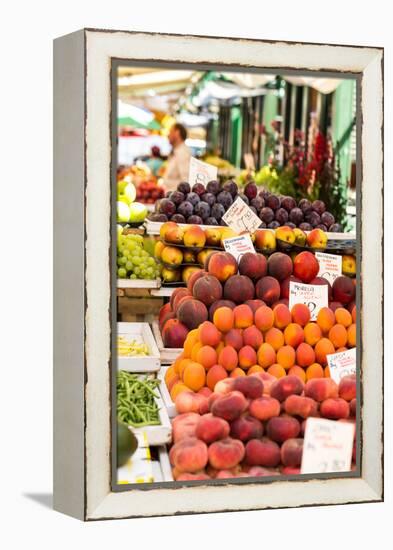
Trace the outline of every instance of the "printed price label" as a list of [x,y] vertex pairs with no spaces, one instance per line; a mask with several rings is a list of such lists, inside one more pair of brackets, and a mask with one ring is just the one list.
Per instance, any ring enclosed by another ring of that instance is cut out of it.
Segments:
[[353,374],[356,374],[356,347],[348,350],[341,352],[333,354],[327,355],[327,359],[331,378],[338,384],[342,377]]
[[239,196],[230,207],[222,218],[226,222],[229,227],[238,233],[248,232],[253,234],[262,222],[259,218]]
[[217,167],[216,167],[192,157],[191,157],[190,161],[189,170],[189,183],[191,187],[197,183],[201,183],[205,185],[212,180],[216,180],[218,171]]
[[354,425],[350,423],[339,422],[330,420],[311,417],[307,419],[305,429],[301,470],[301,474],[324,473],[341,472],[350,471],[351,465],[351,460],[354,437]]
[[332,285],[336,278],[342,275],[342,256],[336,255],[326,253],[316,252],[315,255],[319,263],[320,267],[319,271],[318,276],[327,279]]
[[312,285],[294,282],[290,281],[289,302],[289,309],[292,309],[293,305],[300,303],[305,304],[310,310],[311,316],[311,320],[316,320],[319,310],[324,307],[328,306],[328,285]]
[[249,234],[245,234],[238,237],[229,238],[223,240],[225,251],[232,254],[235,258],[238,263],[244,253],[249,252],[255,253],[255,251],[251,238]]

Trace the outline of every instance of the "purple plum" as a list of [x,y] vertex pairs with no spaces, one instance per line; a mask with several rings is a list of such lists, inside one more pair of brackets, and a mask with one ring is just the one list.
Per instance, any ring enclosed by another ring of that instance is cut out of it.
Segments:
[[186,201],[184,201],[179,205],[176,212],[184,216],[186,219],[193,214],[194,207],[193,206],[190,202]]
[[177,189],[178,191],[184,193],[182,194],[187,195],[191,190],[191,188],[188,182],[182,182],[178,184]]

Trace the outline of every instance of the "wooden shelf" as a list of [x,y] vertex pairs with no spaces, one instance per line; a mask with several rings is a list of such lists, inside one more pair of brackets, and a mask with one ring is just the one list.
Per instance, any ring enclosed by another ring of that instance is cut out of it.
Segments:
[[117,288],[122,288],[149,289],[159,289],[161,285],[161,281],[158,279],[153,280],[135,279],[117,279]]

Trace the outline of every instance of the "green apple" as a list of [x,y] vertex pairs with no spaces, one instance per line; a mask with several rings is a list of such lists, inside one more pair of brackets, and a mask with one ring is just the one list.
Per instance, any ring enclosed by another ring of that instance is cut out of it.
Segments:
[[138,202],[134,202],[136,203],[132,203],[129,207],[130,216],[129,217],[129,221],[132,223],[138,223],[138,222],[142,223],[145,219],[148,213],[145,205]]
[[127,184],[123,191],[123,194],[128,198],[129,202],[129,203],[133,203],[135,201],[136,195],[136,189],[134,185],[131,182]]
[[118,194],[123,194],[124,192],[125,187],[130,183],[125,180],[121,180],[117,182],[117,190]]
[[120,222],[128,222],[130,219],[130,209],[128,205],[121,201],[117,201],[117,220]]
[[126,204],[126,205],[130,205],[132,201],[131,202],[127,196],[123,194],[119,194],[117,198],[117,200]]

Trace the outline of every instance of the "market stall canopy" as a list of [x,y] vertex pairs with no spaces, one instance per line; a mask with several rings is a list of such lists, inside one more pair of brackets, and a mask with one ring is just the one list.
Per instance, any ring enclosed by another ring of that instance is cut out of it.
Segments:
[[[222,71],[200,71],[177,69],[138,67],[119,67],[119,73],[118,84],[119,98],[125,104],[151,112],[163,112],[172,113],[181,110],[197,113],[198,109],[217,103],[235,100],[241,98],[257,96],[266,94],[278,75],[272,74]],[[317,78],[310,76],[303,76],[281,75],[281,78],[296,86],[308,86],[324,94],[328,94],[334,91],[343,80],[328,78]],[[158,129],[154,122],[152,126],[132,114],[125,114],[141,124],[141,128]]]
[[134,128],[139,128],[152,130],[156,130],[160,129],[160,124],[156,121],[152,112],[147,110],[130,104],[126,104],[122,101],[118,101],[118,122],[119,126],[130,126]]

